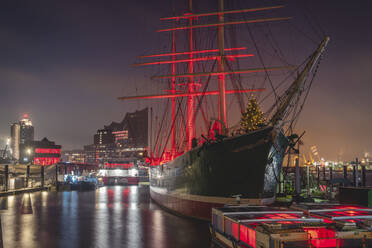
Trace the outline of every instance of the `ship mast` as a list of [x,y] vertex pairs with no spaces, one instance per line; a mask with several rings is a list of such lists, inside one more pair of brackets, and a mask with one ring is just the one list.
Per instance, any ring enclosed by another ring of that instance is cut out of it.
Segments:
[[[187,98],[187,119],[186,117],[187,122],[186,137],[187,146],[187,150],[190,150],[192,147],[192,142],[194,131],[193,119],[194,111],[194,96],[191,94],[194,93],[194,78],[195,77],[191,76],[188,79],[188,85],[187,83],[188,93],[190,94]],[[190,59],[188,67],[188,72],[189,74],[193,74],[194,70],[193,65],[193,31],[192,25],[193,27],[193,21],[194,17],[192,15],[193,8],[192,5],[192,0],[189,0],[189,8],[190,16],[188,22],[189,20],[189,26],[191,27],[189,30],[189,59]]]
[[[219,95],[219,117],[221,129],[220,128],[220,133],[224,135],[225,135],[227,131],[226,114],[226,105],[225,82],[225,74],[222,73],[218,75]],[[224,72],[224,25],[222,25],[224,22],[224,2],[223,0],[219,0],[219,8],[218,21],[220,25],[218,27],[218,46],[219,50],[218,65],[218,72]]]
[[295,96],[299,91],[302,87],[307,77],[307,76],[312,70],[314,66],[320,57],[328,43],[330,39],[327,35],[320,44],[317,49],[313,54],[308,62],[302,71],[297,77],[296,79],[287,90],[276,112],[272,117],[270,121],[270,123],[274,126],[278,124],[280,120],[282,120],[285,115],[287,112],[287,110]]
[[[172,98],[171,101],[172,105],[171,120],[172,118],[171,129],[171,152],[172,156],[175,156],[176,152],[176,134],[175,130],[176,126],[176,98]],[[173,31],[172,34],[172,54],[173,52],[172,59],[172,73],[174,76],[176,72],[175,67],[175,59],[176,59],[174,54],[176,53],[175,38],[175,31]],[[172,94],[176,94],[176,80],[175,76],[170,80],[172,80],[171,91]]]
[[[291,19],[290,17],[275,17],[244,20],[225,21],[225,15],[233,15],[239,13],[261,12],[269,10],[279,9],[285,7],[281,5],[248,9],[230,10],[224,11],[224,0],[218,0],[218,11],[205,13],[193,13],[193,0],[188,0],[188,5],[187,12],[179,16],[175,16],[160,18],[164,21],[171,21],[173,26],[163,29],[159,29],[158,32],[171,32],[172,47],[170,52],[166,53],[145,55],[138,57],[142,59],[155,59],[155,61],[134,64],[134,66],[163,65],[170,65],[170,73],[163,75],[154,75],[150,79],[169,79],[171,83],[169,93],[162,94],[135,96],[128,96],[118,97],[119,100],[140,99],[167,99],[171,98],[171,114],[172,123],[169,135],[164,144],[163,151],[158,159],[163,159],[164,152],[166,152],[169,138],[171,151],[170,149],[166,159],[172,159],[181,153],[176,147],[183,142],[184,146],[183,152],[192,149],[192,142],[196,134],[195,121],[195,97],[201,96],[214,95],[218,96],[218,106],[219,110],[218,123],[220,135],[227,135],[226,100],[226,94],[231,94],[261,91],[265,89],[246,89],[226,90],[225,80],[226,75],[241,74],[293,69],[295,67],[289,66],[282,67],[250,68],[235,70],[234,69],[226,70],[225,63],[227,58],[231,60],[249,58],[255,55],[246,52],[247,47],[235,47],[225,48],[224,39],[225,26],[271,22],[284,21]],[[212,48],[205,48],[201,50],[196,50],[194,46],[195,34],[195,29],[207,29],[210,28],[217,28],[218,34],[218,46],[216,49]],[[178,109],[176,112],[176,97],[186,97],[186,111],[185,116],[186,121],[185,136],[184,141],[177,140],[180,132],[176,132]],[[197,84],[194,80],[202,77],[217,77],[218,83],[218,91],[205,90],[199,93]],[[205,62],[208,61],[217,61],[217,71],[195,71],[195,62]],[[184,30],[188,45],[186,51],[179,51],[176,46],[177,33]],[[199,18],[214,16],[218,17],[218,22],[213,23],[199,22]],[[186,72],[177,72],[176,64],[187,64]],[[177,85],[177,79],[183,79],[186,83]],[[187,24],[184,27],[180,21],[184,19]],[[183,88],[178,88],[183,84]],[[240,53],[232,53],[235,51]]]

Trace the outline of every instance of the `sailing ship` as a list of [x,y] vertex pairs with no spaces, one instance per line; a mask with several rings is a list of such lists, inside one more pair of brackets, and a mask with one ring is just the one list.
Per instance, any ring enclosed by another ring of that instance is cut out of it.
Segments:
[[[245,19],[244,15],[258,12],[271,11],[285,7],[281,5],[255,8],[226,10],[223,0],[218,0],[218,8],[216,12],[194,13],[192,0],[189,0],[188,9],[185,13],[160,19],[171,23],[171,27],[159,30],[159,32],[168,32],[171,40],[170,52],[140,56],[141,59],[155,59],[155,61],[138,63],[134,66],[157,65],[166,65],[170,72],[162,75],[152,76],[153,80],[165,80],[169,86],[167,93],[161,94],[119,97],[118,100],[143,99],[167,99],[169,104],[164,116],[168,116],[170,120],[166,122],[164,117],[158,126],[159,133],[151,141],[147,161],[150,166],[150,193],[153,200],[162,206],[176,213],[209,221],[212,208],[236,202],[235,196],[244,204],[270,204],[274,202],[276,188],[283,160],[288,147],[293,145],[293,140],[289,139],[284,127],[293,124],[303,106],[303,93],[310,89],[311,77],[330,38],[325,36],[315,50],[301,66],[277,66],[242,69],[231,64],[242,59],[248,59],[255,55],[244,53],[248,48],[239,46],[227,47],[226,42],[232,35],[226,35],[227,28],[231,29],[236,26],[288,21],[290,17],[276,17],[252,19]],[[262,91],[262,88],[243,89],[241,84],[228,84],[228,81],[241,80],[242,75],[263,73],[267,80],[271,71],[288,71],[295,74],[294,79],[283,93],[277,96],[266,122],[257,129],[243,132],[234,126],[228,126],[226,103],[226,98],[230,94],[239,98],[243,95]],[[218,103],[213,102],[218,108],[218,115],[208,119],[202,105],[209,96],[218,96]],[[209,30],[215,31],[215,38],[217,47],[196,46],[196,39],[203,40],[202,34]],[[181,46],[175,46],[180,38],[186,39]],[[207,126],[204,131],[196,131],[203,123]],[[211,90],[210,82],[215,82],[215,90]],[[217,22],[210,22],[214,17]],[[242,18],[237,20],[236,15]]]

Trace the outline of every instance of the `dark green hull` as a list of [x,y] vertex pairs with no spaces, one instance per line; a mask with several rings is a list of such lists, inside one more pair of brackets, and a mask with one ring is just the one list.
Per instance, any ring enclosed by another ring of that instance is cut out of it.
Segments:
[[241,195],[242,200],[249,199],[258,201],[266,199],[274,199],[277,182],[284,155],[288,143],[286,138],[281,131],[276,130],[272,127],[268,127],[245,135],[227,138],[222,141],[204,145],[200,147],[195,148],[172,161],[164,165],[153,167],[151,170],[150,181],[151,195],[158,203],[177,212],[182,212],[183,206],[178,206],[188,204],[183,201],[223,204],[228,200],[233,201],[232,195]]

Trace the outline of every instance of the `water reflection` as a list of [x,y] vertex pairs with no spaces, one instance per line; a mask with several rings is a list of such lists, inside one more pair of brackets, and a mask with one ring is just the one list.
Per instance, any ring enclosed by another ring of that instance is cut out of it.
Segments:
[[0,199],[0,209],[3,231],[4,247],[209,247],[209,237],[207,224],[175,216],[161,209],[150,201],[148,187],[143,186],[135,187],[114,186],[100,188],[95,191],[85,192],[38,192],[26,195],[11,196]]

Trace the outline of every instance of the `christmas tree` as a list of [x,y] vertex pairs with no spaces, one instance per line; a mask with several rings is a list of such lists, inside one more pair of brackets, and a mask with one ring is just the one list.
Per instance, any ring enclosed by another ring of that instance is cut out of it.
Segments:
[[241,129],[243,131],[248,132],[253,131],[265,125],[265,122],[267,120],[263,117],[263,113],[260,109],[257,102],[256,98],[252,95],[251,94],[246,110],[242,115],[240,123]]

